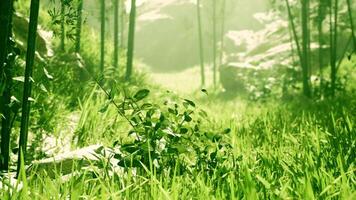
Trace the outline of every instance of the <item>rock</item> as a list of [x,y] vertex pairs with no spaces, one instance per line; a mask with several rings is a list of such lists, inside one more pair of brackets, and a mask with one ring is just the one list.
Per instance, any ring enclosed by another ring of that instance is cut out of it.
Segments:
[[[23,50],[25,52],[27,48],[27,41],[29,22],[28,18],[16,12],[13,16],[13,29],[14,37],[19,48]],[[53,36],[52,32],[49,31],[45,31],[39,24],[37,32],[36,45],[36,57],[41,60],[46,57],[50,57],[53,56],[53,51],[51,48],[51,42],[50,42]]]
[[103,158],[107,159],[112,158],[114,154],[113,150],[112,150],[101,145],[94,145],[64,153],[48,158],[36,161],[33,161],[31,165],[27,168],[27,174],[36,173],[46,173],[49,177],[54,178],[58,175],[62,176],[67,175],[74,173],[91,165],[95,165],[97,163]]
[[6,191],[10,194],[12,194],[16,189],[16,192],[19,192],[23,187],[23,183],[20,181],[16,179],[16,173],[12,172],[8,173],[1,173],[0,176],[0,190],[5,191]]
[[224,65],[220,66],[220,81],[222,85],[225,90],[231,92],[231,91],[236,92],[240,94],[245,94],[248,90],[247,85],[248,79],[247,81],[248,76],[258,70],[254,67],[250,65],[247,63],[229,63]]

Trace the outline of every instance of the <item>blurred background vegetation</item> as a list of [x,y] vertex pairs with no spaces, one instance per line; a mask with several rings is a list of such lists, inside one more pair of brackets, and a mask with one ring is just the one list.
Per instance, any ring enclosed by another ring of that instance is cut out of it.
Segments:
[[[25,199],[30,196],[36,199],[230,199],[355,199],[356,141],[356,1],[347,0],[122,0],[2,0],[0,4],[0,118],[1,124],[0,199]],[[82,152],[85,157],[75,158],[74,149]],[[94,153],[84,151],[95,147]]]

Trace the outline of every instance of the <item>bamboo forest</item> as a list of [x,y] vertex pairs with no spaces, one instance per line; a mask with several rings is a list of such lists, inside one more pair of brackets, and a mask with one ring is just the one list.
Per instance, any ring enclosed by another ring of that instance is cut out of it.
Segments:
[[356,199],[356,0],[0,0],[0,200],[29,199],[33,200],[150,199],[166,200],[263,199]]

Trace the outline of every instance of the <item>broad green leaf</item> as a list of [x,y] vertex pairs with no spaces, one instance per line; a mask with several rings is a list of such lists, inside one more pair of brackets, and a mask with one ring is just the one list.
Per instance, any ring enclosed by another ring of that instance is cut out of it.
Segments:
[[150,91],[147,89],[141,89],[143,90],[139,90],[134,96],[134,98],[133,96],[135,102],[137,102],[145,98],[149,95]]

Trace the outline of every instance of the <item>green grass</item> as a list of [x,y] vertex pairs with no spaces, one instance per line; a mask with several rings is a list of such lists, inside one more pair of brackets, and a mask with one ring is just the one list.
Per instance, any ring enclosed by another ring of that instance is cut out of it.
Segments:
[[[31,198],[32,199],[97,199],[193,199],[264,199],[268,198],[279,199],[352,199],[356,198],[355,154],[356,150],[355,97],[346,97],[315,103],[301,99],[287,102],[279,101],[266,104],[249,102],[238,97],[233,101],[226,101],[212,95],[205,97],[199,96],[196,102],[200,107],[205,109],[211,114],[211,118],[202,125],[207,129],[215,130],[229,127],[233,130],[228,137],[233,149],[234,156],[238,158],[236,169],[222,176],[218,169],[212,173],[203,170],[190,173],[173,173],[172,176],[153,174],[148,170],[144,173],[133,175],[128,171],[124,176],[110,175],[110,169],[101,170],[93,166],[91,170],[83,170],[77,175],[64,182],[59,177],[52,179],[40,174],[31,174],[23,184],[27,184],[27,193],[23,190],[11,194],[3,189],[0,193],[3,199]],[[118,116],[113,107],[109,106],[105,112],[100,112],[106,100],[99,89],[95,88],[80,103],[80,119],[76,130],[76,136],[81,135],[82,145],[101,143],[111,145],[114,140],[127,137],[128,125]],[[149,97],[158,103],[163,101],[162,96],[159,89],[153,89],[154,94]]]

